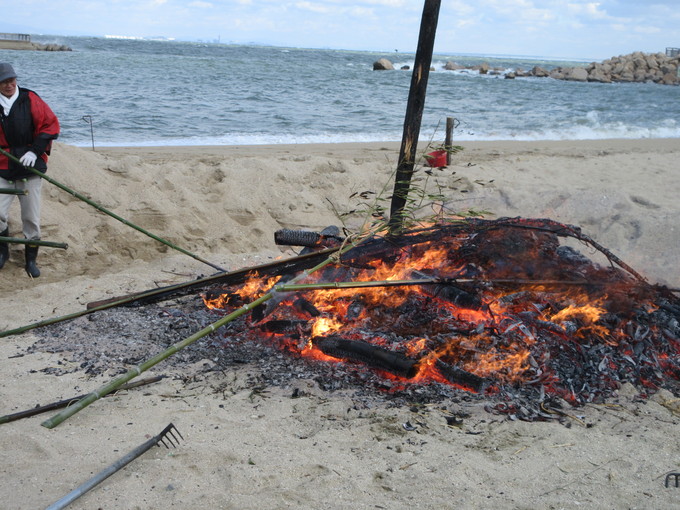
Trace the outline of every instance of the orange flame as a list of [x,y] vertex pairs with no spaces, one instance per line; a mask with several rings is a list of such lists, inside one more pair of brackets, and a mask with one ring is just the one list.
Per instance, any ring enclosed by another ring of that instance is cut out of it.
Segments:
[[233,295],[223,294],[219,296],[213,297],[202,296],[204,302],[207,308],[212,309],[224,309],[229,305],[235,294],[244,301],[252,301],[260,297],[273,286],[280,278],[280,276],[262,279],[257,273],[251,273],[242,287],[235,291]]

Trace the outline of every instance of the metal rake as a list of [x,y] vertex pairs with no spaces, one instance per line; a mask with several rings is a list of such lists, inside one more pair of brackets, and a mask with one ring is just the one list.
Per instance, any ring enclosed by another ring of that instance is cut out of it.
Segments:
[[84,483],[62,498],[45,509],[48,510],[59,510],[64,508],[91,489],[144,453],[153,447],[162,445],[169,449],[168,443],[174,448],[180,443],[175,433],[183,440],[182,436],[171,422],[159,434],[145,442],[111,465]]

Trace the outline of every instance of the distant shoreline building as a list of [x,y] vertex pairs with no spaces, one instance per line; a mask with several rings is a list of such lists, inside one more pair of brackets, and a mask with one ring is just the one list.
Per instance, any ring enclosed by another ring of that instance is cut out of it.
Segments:
[[44,44],[31,42],[31,37],[29,34],[7,33],[0,33],[0,49],[23,50],[59,51],[71,51],[70,47],[64,45],[54,44]]
[[5,33],[0,33],[0,39],[4,40],[8,40],[25,41],[30,42],[31,40],[30,35],[28,34]]
[[7,33],[0,33],[0,48],[5,49],[20,49],[33,50],[35,49],[32,42],[29,34]]

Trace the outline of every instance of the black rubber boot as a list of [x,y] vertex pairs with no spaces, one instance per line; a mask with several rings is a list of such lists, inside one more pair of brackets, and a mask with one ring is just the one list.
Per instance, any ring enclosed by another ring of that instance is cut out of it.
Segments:
[[26,245],[25,252],[25,259],[26,263],[25,268],[27,274],[33,278],[39,277],[41,273],[36,263],[37,256],[38,252],[38,246]]
[[[4,242],[0,242],[0,270],[9,258],[9,244]],[[0,237],[8,237],[9,232],[7,227],[3,232],[0,232]]]

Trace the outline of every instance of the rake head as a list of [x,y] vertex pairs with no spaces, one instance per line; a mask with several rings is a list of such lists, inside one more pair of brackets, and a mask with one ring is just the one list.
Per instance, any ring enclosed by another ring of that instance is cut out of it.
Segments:
[[[161,444],[168,449],[172,446],[173,448],[179,446],[179,441],[178,437],[183,440],[183,438],[181,434],[174,425],[171,423],[165,427],[161,433],[156,436],[156,444],[160,447]],[[175,432],[177,435],[176,437]]]

